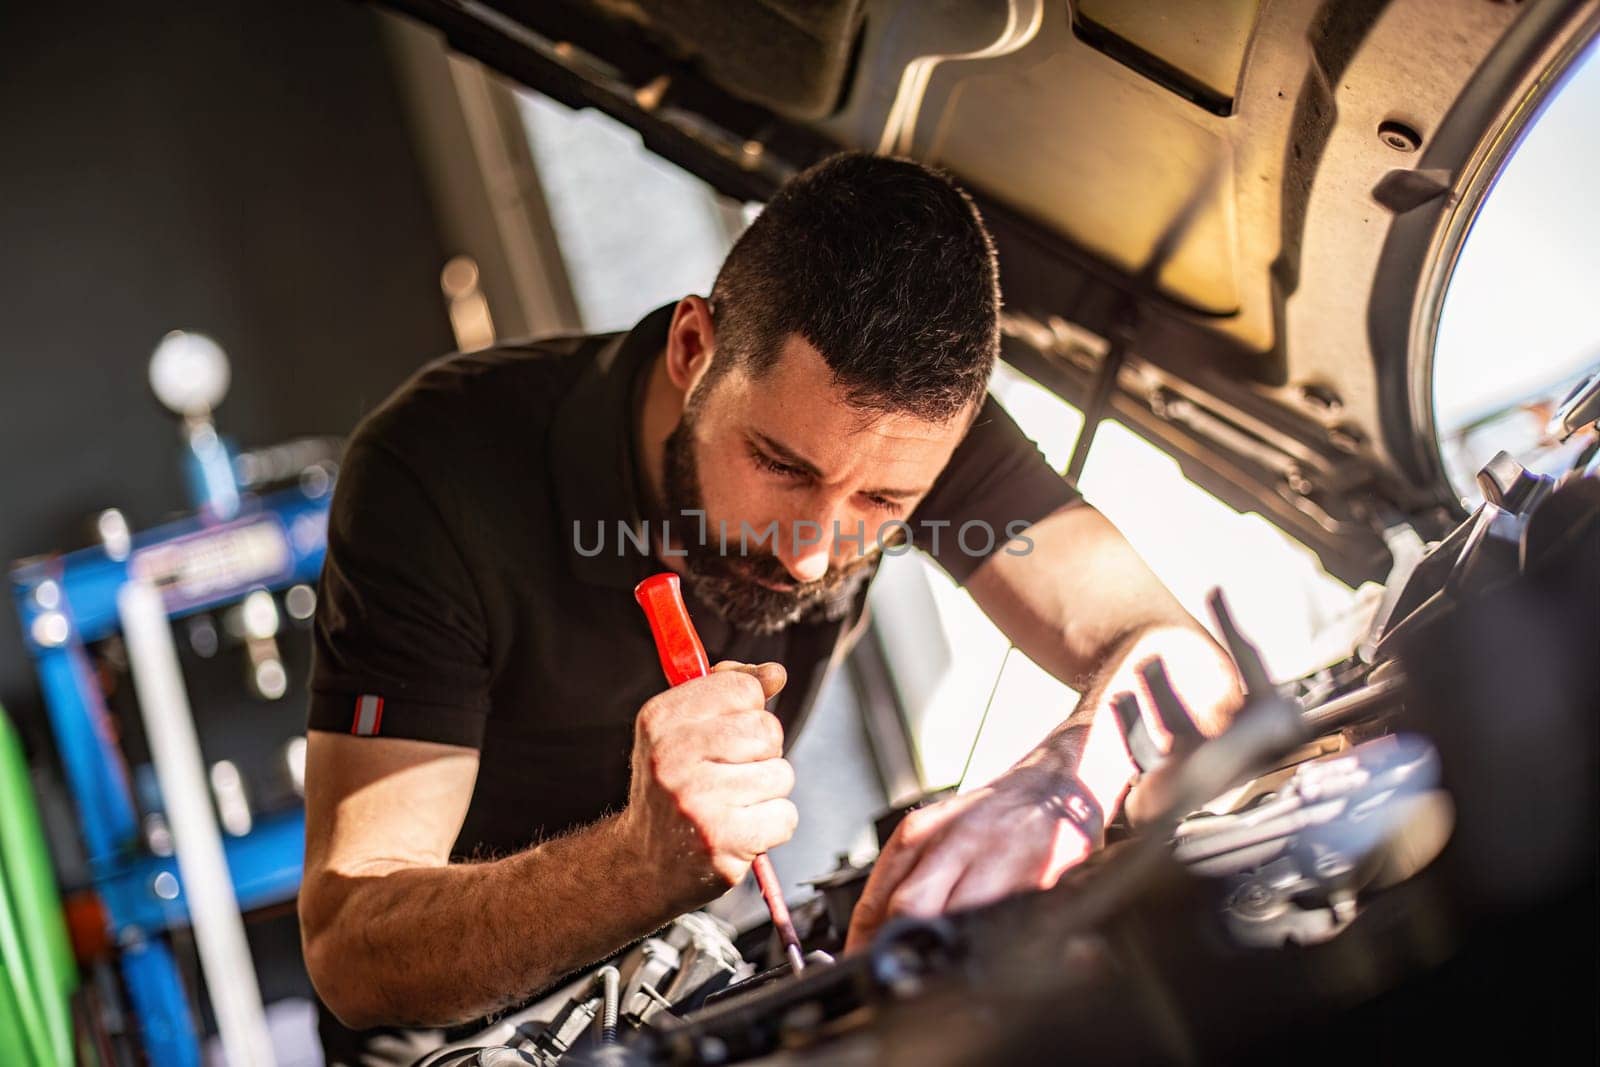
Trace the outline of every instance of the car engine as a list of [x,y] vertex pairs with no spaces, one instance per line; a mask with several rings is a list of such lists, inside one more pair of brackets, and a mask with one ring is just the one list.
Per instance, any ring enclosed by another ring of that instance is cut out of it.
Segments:
[[769,926],[739,935],[705,914],[692,914],[482,1034],[424,1057],[420,1065],[580,1064],[1198,1062],[1478,1054],[1476,1013],[1522,1020],[1531,1042],[1592,1050],[1597,752],[1600,660],[1600,476],[1579,469],[1561,480],[1531,474],[1502,453],[1478,476],[1485,503],[1389,583],[1369,636],[1350,658],[1305,679],[1275,685],[1217,594],[1212,613],[1247,686],[1248,703],[1225,734],[1202,742],[1153,661],[1145,671],[1159,716],[1179,741],[1165,758],[1150,743],[1131,694],[1118,710],[1140,772],[1139,822],[1113,824],[1106,847],[1047,891],[932,920],[895,920],[863,952],[839,955],[851,909],[869,870],[842,862],[794,912],[810,966],[793,975]]

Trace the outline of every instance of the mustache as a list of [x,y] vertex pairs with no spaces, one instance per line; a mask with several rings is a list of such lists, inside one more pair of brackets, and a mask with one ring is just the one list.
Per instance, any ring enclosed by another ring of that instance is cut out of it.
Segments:
[[[725,546],[707,544],[704,538],[685,540],[688,585],[700,600],[736,628],[758,634],[774,634],[803,619],[838,621],[846,617],[850,606],[867,579],[878,554],[864,555],[839,566],[831,565],[821,577],[810,582],[795,582],[787,567],[773,552],[760,550],[750,555],[741,544],[739,555],[728,555]],[[714,523],[703,504],[692,443],[692,429],[697,412],[692,401],[665,443],[663,500],[659,503],[664,511],[698,512],[708,524]]]
[[741,579],[785,587],[784,592],[801,597],[840,587],[872,564],[873,555],[860,555],[841,566],[831,563],[823,576],[808,582],[798,582],[779,558],[768,553],[727,560],[728,569]]
[[851,605],[870,576],[874,557],[868,557],[831,570],[816,581],[792,584],[792,578],[780,560],[770,554],[744,559],[690,553],[688,583],[700,599],[736,627],[758,634],[772,634],[798,621],[839,621],[847,616]]

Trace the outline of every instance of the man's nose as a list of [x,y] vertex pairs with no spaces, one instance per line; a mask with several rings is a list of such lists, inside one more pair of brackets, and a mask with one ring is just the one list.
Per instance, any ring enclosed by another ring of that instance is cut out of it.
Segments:
[[797,517],[790,522],[784,533],[785,539],[777,554],[790,575],[798,582],[808,583],[819,580],[827,573],[834,548],[834,535],[839,501],[830,499],[813,500],[811,514]]
[[776,554],[791,576],[798,582],[814,582],[824,577],[832,563],[843,570],[869,551],[876,535],[868,522],[849,509],[846,497],[836,497],[820,502],[816,507],[816,517],[800,517],[792,521]]
[[800,519],[791,524],[787,543],[781,546],[778,555],[790,575],[798,582],[807,583],[819,580],[825,575],[829,567],[831,539],[829,525],[825,520]]

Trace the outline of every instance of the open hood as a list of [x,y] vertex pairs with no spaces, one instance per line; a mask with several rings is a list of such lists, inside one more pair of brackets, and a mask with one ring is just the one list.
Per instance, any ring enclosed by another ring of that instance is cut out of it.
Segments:
[[1442,474],[1432,427],[1431,350],[1440,298],[1465,229],[1509,142],[1552,79],[1600,21],[1597,0],[1079,0],[748,0],[734,5],[685,0],[381,0],[442,30],[453,47],[571,106],[595,106],[639,129],[647,145],[735,197],[761,200],[791,172],[843,147],[907,155],[948,169],[976,194],[998,242],[1006,309],[1006,358],[1096,418],[1113,416],[1178,458],[1187,475],[1239,509],[1258,511],[1315,550],[1330,571],[1349,581],[1382,576],[1389,562],[1383,531],[1405,521],[1434,537],[1460,510]]

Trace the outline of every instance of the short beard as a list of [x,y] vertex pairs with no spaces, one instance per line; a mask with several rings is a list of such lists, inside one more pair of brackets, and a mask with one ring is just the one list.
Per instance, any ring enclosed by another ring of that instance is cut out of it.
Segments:
[[[822,578],[787,590],[771,589],[760,582],[792,583],[793,577],[775,555],[760,549],[746,553],[741,529],[710,537],[710,531],[723,529],[715,518],[705,514],[693,444],[693,430],[702,389],[697,391],[664,446],[664,504],[667,517],[704,518],[690,523],[690,528],[709,534],[702,538],[684,537],[686,580],[694,596],[738,630],[763,635],[778,633],[798,621],[838,622],[849,615],[856,596],[873,571],[874,558],[865,555],[842,568],[831,567]],[[731,557],[726,550],[730,544],[739,545]]]

